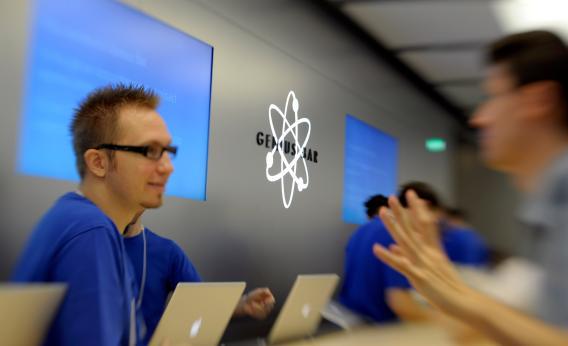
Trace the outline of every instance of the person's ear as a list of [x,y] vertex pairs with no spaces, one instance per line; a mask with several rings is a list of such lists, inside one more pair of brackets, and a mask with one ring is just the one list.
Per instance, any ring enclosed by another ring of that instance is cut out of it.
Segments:
[[101,178],[105,177],[110,167],[110,159],[107,154],[102,150],[92,149],[88,149],[84,154],[84,159],[87,170],[97,177]]
[[563,98],[562,88],[558,82],[552,81],[539,81],[522,86],[520,91],[522,96],[523,115],[524,114],[531,119],[541,119],[544,117],[554,116],[562,106]]

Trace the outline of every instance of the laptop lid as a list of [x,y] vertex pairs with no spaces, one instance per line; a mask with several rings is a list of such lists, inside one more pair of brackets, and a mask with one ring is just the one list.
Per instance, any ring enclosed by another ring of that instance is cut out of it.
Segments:
[[217,345],[242,295],[246,285],[243,281],[233,283],[179,283],[176,288],[170,300],[151,340],[150,345],[160,345],[167,339],[173,344],[184,343],[195,345]]
[[339,277],[334,274],[320,274],[316,275],[300,275],[298,276],[268,337],[268,342],[271,344],[312,335],[317,329],[321,320],[321,312],[329,301],[339,281]]
[[43,341],[62,300],[67,286],[63,284],[0,284],[0,345],[40,345]]

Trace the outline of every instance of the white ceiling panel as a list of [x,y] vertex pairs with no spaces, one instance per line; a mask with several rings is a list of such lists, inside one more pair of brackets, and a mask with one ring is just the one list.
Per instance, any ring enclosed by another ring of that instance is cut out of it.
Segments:
[[376,1],[348,2],[342,5],[342,10],[385,44],[388,48],[394,48],[435,43],[440,44],[458,42],[483,42],[492,40],[502,35],[503,31],[497,20],[493,11],[492,2],[485,0],[469,1],[443,0],[417,1]]
[[449,80],[477,78],[483,77],[483,66],[480,50],[462,50],[460,51],[413,51],[404,53],[399,56],[402,60],[426,79],[434,83]]
[[484,97],[480,86],[468,82],[482,79],[484,74],[481,54],[484,50],[483,45],[509,33],[538,29],[550,29],[562,35],[568,41],[568,0],[399,0],[369,0],[363,1],[351,0],[327,0],[339,6],[344,13],[395,54],[408,66],[426,81],[436,86],[436,90],[450,101],[470,113]]

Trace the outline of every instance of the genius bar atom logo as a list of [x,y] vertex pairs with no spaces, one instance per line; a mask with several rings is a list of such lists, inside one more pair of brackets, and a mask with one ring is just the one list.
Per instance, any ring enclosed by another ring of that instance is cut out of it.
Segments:
[[[308,167],[306,161],[317,163],[318,152],[306,147],[310,137],[311,129],[310,119],[298,116],[299,102],[294,92],[290,90],[283,110],[272,103],[269,107],[268,114],[272,135],[259,132],[256,139],[258,145],[265,145],[272,150],[266,154],[266,177],[270,183],[280,181],[283,203],[285,208],[290,208],[296,188],[300,192],[308,188],[309,182]],[[287,120],[290,108],[293,115],[292,121]]]

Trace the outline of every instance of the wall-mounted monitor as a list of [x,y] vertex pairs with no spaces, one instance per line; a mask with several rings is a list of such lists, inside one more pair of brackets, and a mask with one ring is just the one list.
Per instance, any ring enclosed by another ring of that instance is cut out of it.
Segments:
[[364,203],[371,195],[380,194],[387,196],[396,192],[397,184],[398,147],[397,140],[392,136],[350,115],[345,116],[344,184],[342,216],[345,223],[362,224],[366,222],[368,218],[365,212]]
[[167,188],[166,194],[205,201],[206,191],[213,47],[119,2],[108,0],[34,0],[26,69],[26,76],[17,160],[17,169],[20,174],[66,180],[78,180],[69,129],[73,111],[80,101],[95,88],[114,83],[140,84],[153,89],[162,97],[158,111],[165,119],[172,134],[174,144],[180,147],[174,163],[175,169]]

